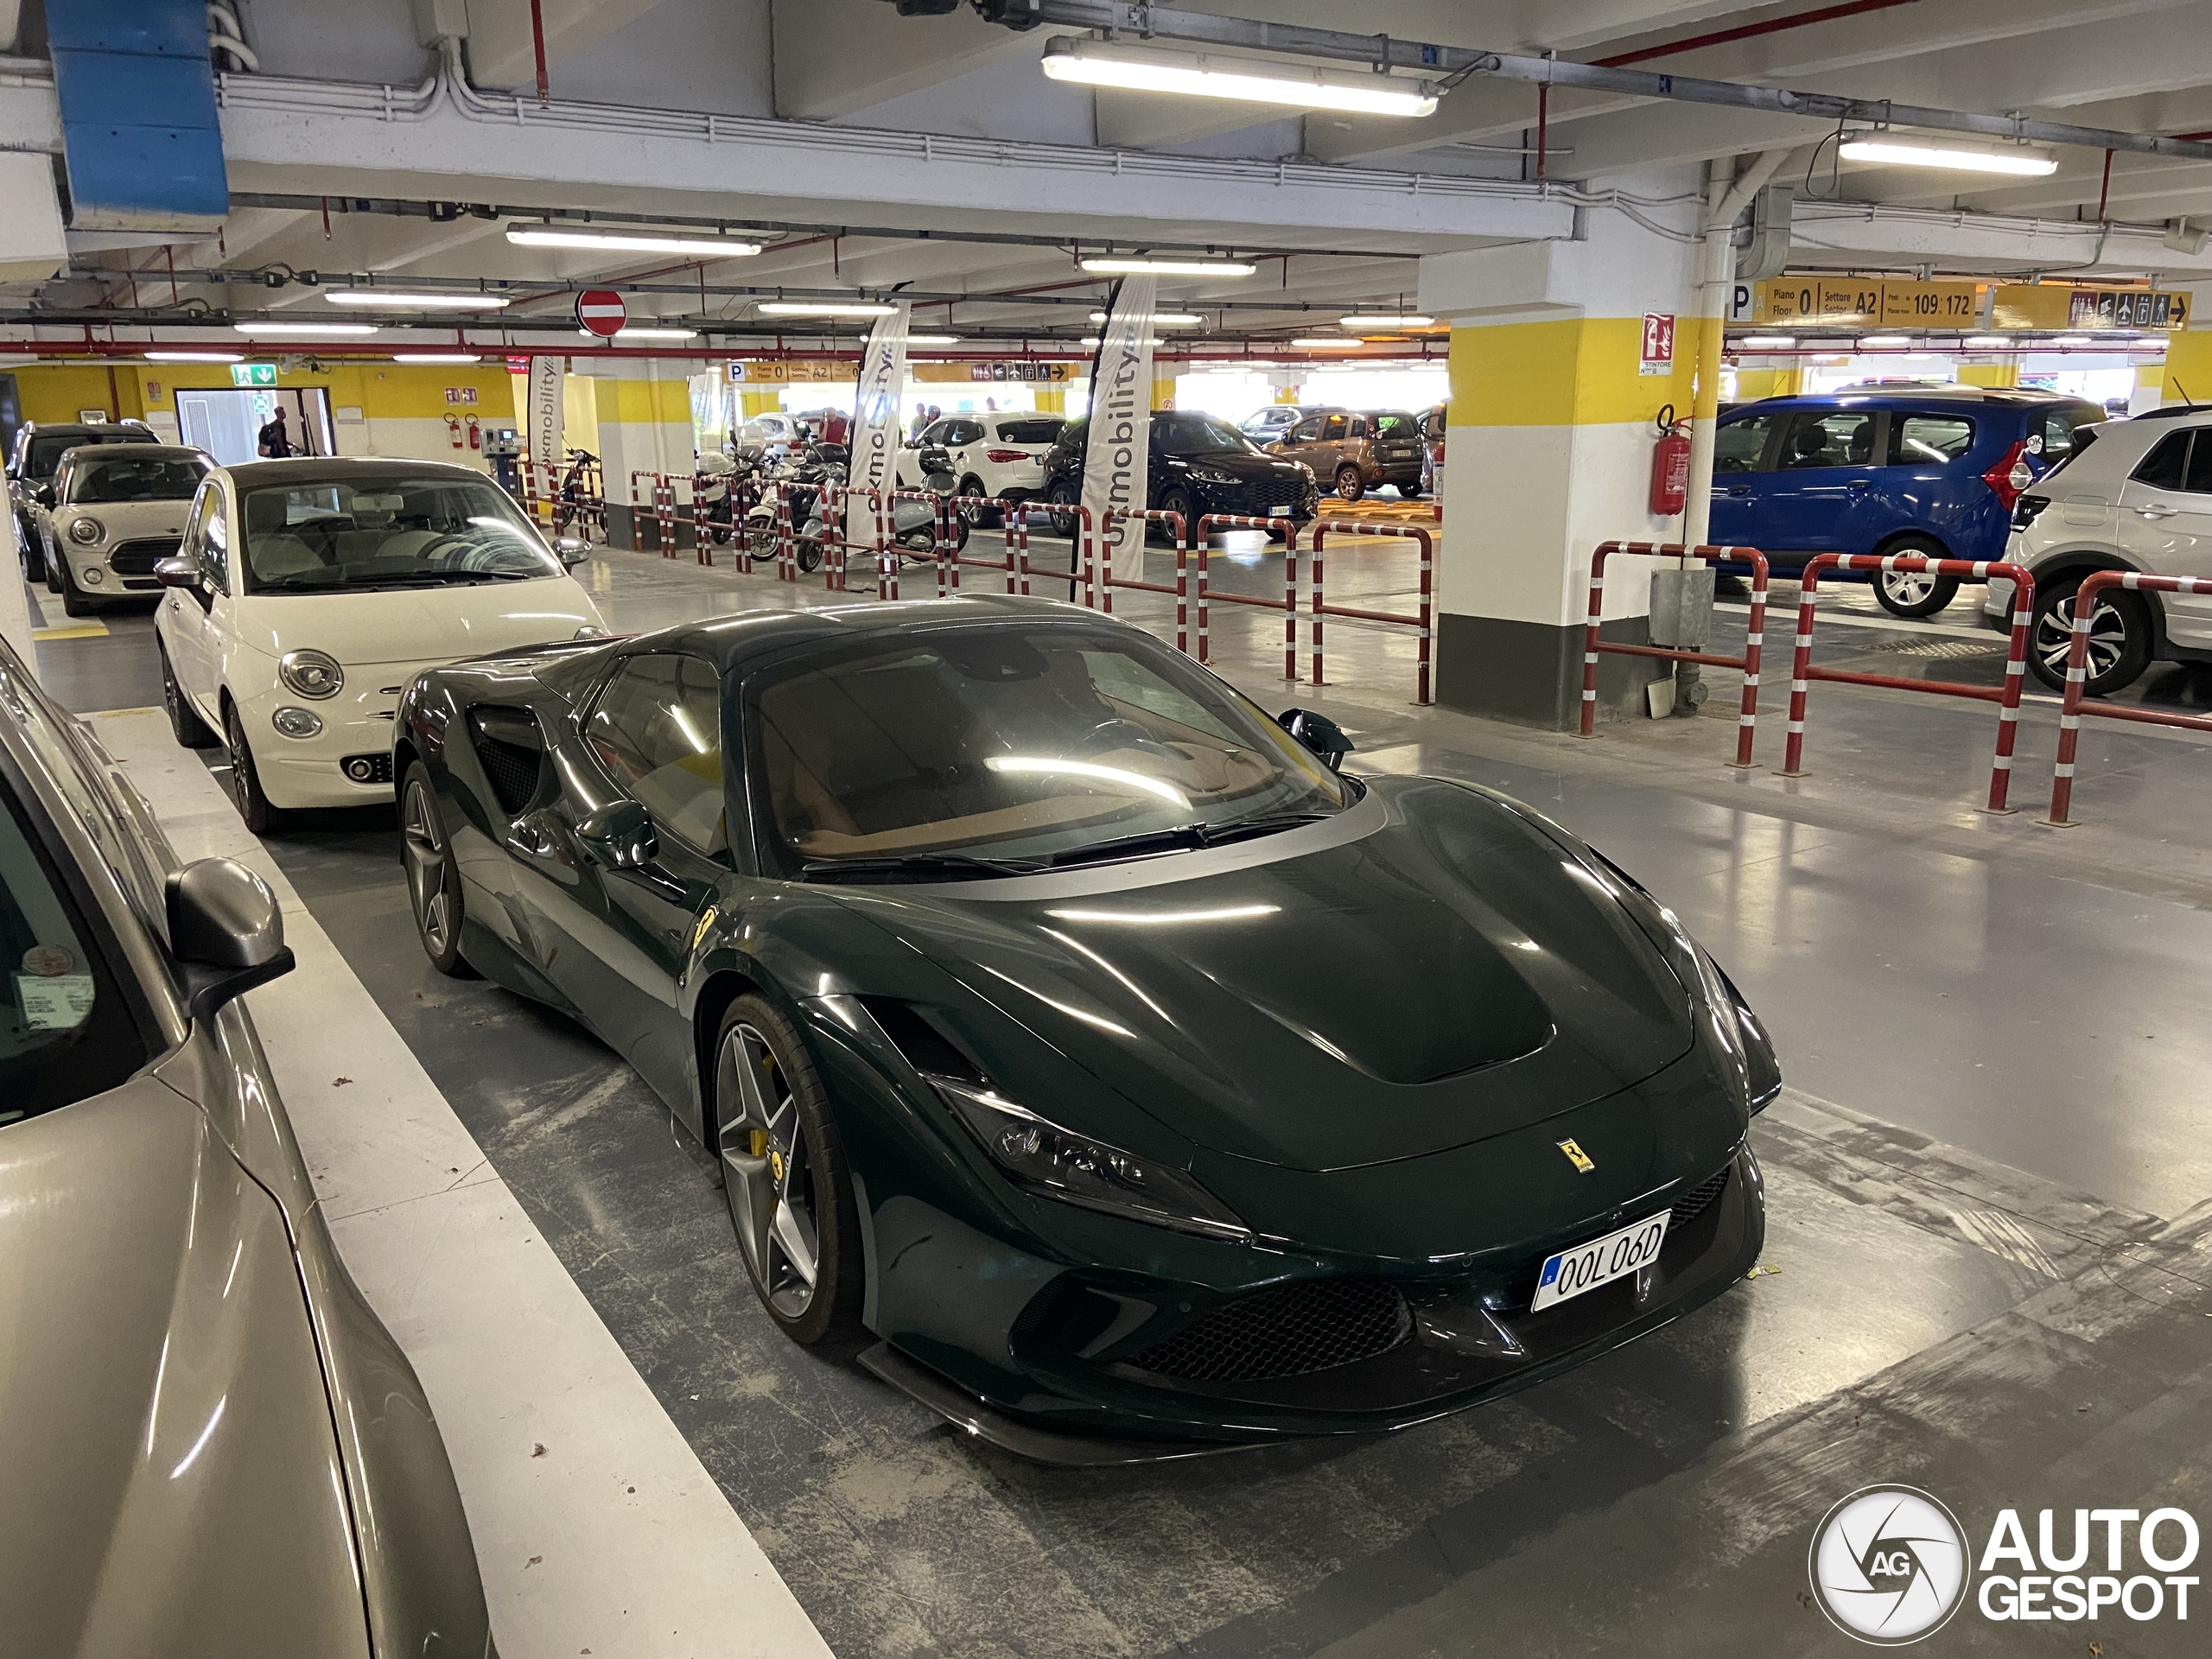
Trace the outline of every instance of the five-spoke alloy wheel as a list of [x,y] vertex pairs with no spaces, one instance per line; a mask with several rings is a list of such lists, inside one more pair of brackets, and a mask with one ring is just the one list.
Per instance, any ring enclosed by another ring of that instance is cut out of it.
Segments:
[[856,1327],[861,1282],[857,1213],[837,1134],[813,1067],[789,1021],[762,997],[747,995],[731,1004],[718,1030],[712,1078],[718,1143],[731,1219],[749,1275],[761,1302],[784,1332],[804,1344],[849,1333]]
[[401,795],[401,855],[414,919],[427,957],[440,973],[456,977],[474,976],[460,951],[464,906],[458,871],[449,849],[429,771],[419,760],[410,766]]

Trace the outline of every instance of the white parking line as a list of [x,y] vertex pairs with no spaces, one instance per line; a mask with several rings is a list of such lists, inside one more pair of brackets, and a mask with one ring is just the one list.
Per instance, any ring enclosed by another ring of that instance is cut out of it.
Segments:
[[257,1026],[345,1263],[415,1364],[436,1413],[469,1517],[500,1653],[515,1659],[830,1659],[830,1649],[617,1343],[410,1051],[234,810],[198,755],[175,747],[161,711],[130,709],[91,716],[102,742],[127,767],[182,858],[227,855],[257,870],[278,894],[297,969],[249,995]]

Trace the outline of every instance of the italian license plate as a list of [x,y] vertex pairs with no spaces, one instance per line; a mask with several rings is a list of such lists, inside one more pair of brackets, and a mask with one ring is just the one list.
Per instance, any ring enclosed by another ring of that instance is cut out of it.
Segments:
[[1273,518],[1290,516],[1291,509],[1287,505],[1278,505],[1268,508],[1267,516]]
[[1555,1254],[1544,1262],[1531,1307],[1532,1313],[1574,1297],[1651,1263],[1660,1252],[1670,1217],[1664,1211],[1600,1238]]

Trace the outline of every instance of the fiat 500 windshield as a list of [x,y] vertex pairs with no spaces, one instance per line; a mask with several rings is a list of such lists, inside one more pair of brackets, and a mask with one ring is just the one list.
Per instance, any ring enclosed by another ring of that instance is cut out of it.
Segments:
[[384,477],[257,488],[243,492],[244,559],[250,592],[277,592],[512,581],[559,576],[563,571],[504,493],[488,483]]
[[766,840],[791,874],[814,879],[959,878],[1166,852],[1282,828],[1339,810],[1355,791],[1268,717],[1178,653],[1128,632],[1049,626],[1027,629],[951,630],[811,656],[772,676],[752,697],[772,822]]

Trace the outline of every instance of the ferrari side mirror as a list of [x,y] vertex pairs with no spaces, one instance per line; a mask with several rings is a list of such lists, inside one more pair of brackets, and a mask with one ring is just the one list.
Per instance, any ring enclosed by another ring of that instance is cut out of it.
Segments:
[[1356,747],[1333,720],[1313,711],[1293,708],[1277,716],[1277,722],[1292,736],[1322,760],[1332,771],[1340,770],[1344,758]]
[[583,818],[576,826],[576,835],[590,855],[615,869],[633,869],[650,862],[657,855],[657,840],[648,810],[635,800],[615,801]]

